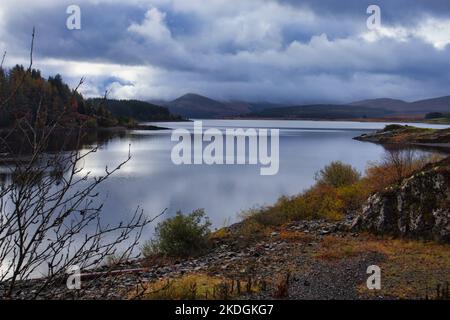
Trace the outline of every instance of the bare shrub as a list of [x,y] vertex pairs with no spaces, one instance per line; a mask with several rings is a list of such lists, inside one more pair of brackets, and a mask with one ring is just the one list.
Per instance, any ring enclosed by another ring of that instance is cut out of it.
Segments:
[[[83,153],[79,151],[84,130],[83,128],[65,128],[60,120],[66,115],[62,114],[50,125],[42,126],[39,122],[39,112],[40,102],[36,100],[37,110],[36,115],[26,114],[20,119],[1,137],[0,144],[1,148],[0,153],[10,154],[10,159],[2,164],[8,169],[10,178],[6,178],[0,187],[0,297],[14,298],[17,291],[21,290],[21,285],[32,277],[41,277],[34,288],[33,297],[37,298],[45,290],[62,282],[66,277],[66,269],[76,265],[82,270],[94,269],[102,265],[108,256],[116,256],[116,261],[124,261],[135,258],[138,254],[135,249],[145,227],[155,219],[146,218],[142,209],[137,208],[130,220],[111,225],[102,223],[102,214],[103,204],[99,199],[98,186],[123,167],[131,159],[131,154],[120,164],[112,168],[106,167],[103,175],[95,176],[83,170],[83,159],[96,152],[98,148],[93,148]],[[23,81],[19,81],[18,87],[14,88],[12,94],[0,102],[0,108],[6,105],[19,90]],[[64,137],[55,152],[48,153],[49,145],[54,144],[54,136]],[[118,246],[126,242],[126,249],[117,254]],[[72,150],[67,142],[75,138],[76,143]],[[32,54],[31,48],[30,59],[30,66],[26,72],[31,72]],[[73,93],[75,97],[79,86],[83,83],[83,78]],[[48,299],[49,289],[45,295]],[[11,138],[19,136],[19,140]],[[34,41],[33,30],[32,45]]]
[[395,148],[391,148],[386,150],[385,154],[380,162],[370,164],[366,170],[364,182],[366,185],[369,192],[378,192],[393,184],[399,184],[405,178],[424,167],[426,164],[439,161],[443,158],[436,154],[424,155],[410,148],[406,149]]

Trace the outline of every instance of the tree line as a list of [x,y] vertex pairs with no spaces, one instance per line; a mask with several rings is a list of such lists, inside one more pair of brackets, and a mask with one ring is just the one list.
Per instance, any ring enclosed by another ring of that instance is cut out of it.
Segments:
[[40,70],[34,69],[28,70],[19,64],[10,69],[0,68],[0,101],[5,102],[0,109],[0,127],[12,127],[19,120],[25,119],[39,127],[46,127],[56,124],[63,127],[76,127],[83,126],[88,128],[122,126],[133,126],[137,120],[145,121],[172,120],[179,120],[179,117],[173,116],[167,108],[152,105],[145,102],[133,100],[129,101],[110,100],[105,97],[96,99],[86,99],[75,89],[71,89],[63,80],[60,74],[46,78],[43,77]]

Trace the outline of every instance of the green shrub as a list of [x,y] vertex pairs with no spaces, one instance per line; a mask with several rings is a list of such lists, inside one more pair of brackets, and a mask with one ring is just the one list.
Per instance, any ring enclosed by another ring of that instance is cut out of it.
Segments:
[[397,124],[389,124],[391,125],[386,125],[385,127],[382,131],[382,132],[386,132],[398,130],[404,129],[408,126],[405,126]]
[[330,164],[326,166],[318,172],[316,174],[315,178],[318,184],[323,184],[331,186],[337,188],[344,186],[352,185],[360,180],[361,174],[354,168],[350,165],[345,164],[339,161],[335,161]]
[[180,211],[173,217],[159,223],[155,229],[155,239],[145,244],[142,250],[143,254],[147,257],[153,254],[161,254],[172,257],[187,257],[199,255],[208,248],[208,241],[210,233],[210,222],[203,209],[198,209],[187,215],[183,215]]
[[328,185],[322,184],[317,184],[317,185],[308,190],[302,195],[295,197],[291,200],[293,203],[291,211],[288,215],[290,220],[318,219],[335,220],[340,220],[343,216],[343,204],[337,193],[336,189]]
[[353,211],[361,208],[367,199],[369,197],[370,193],[364,181],[360,181],[356,183],[351,185],[341,187],[337,189],[337,193],[338,197],[342,200],[343,204],[346,211],[351,210]]
[[273,226],[278,226],[293,221],[316,219],[322,219],[334,221],[342,219],[348,211],[359,209],[368,195],[364,188],[360,173],[350,165],[337,161],[330,164],[316,174],[316,179],[317,183],[312,187],[301,194],[289,197],[284,196],[279,198],[277,202],[271,206],[256,208],[247,211],[240,215],[245,220],[251,220],[264,227]]
[[244,219],[252,220],[262,226],[278,226],[292,221],[318,219],[335,220],[340,220],[344,216],[347,202],[342,199],[338,189],[328,185],[322,184],[318,184],[301,194],[296,196],[290,197],[283,196],[272,206],[252,209],[240,215],[246,218]]

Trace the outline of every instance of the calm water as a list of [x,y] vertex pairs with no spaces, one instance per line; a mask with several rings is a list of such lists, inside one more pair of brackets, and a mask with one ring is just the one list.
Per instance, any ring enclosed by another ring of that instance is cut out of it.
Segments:
[[[177,142],[171,142],[171,130],[157,131],[133,131],[122,137],[114,138],[100,147],[99,151],[84,161],[84,169],[98,175],[104,172],[105,165],[111,166],[125,159],[131,144],[132,160],[112,178],[104,183],[100,190],[106,203],[104,209],[104,218],[111,222],[121,220],[132,214],[138,205],[143,208],[148,215],[152,216],[167,208],[168,212],[166,217],[172,215],[178,210],[189,212],[198,208],[204,208],[216,227],[236,221],[240,211],[258,205],[272,204],[282,195],[294,195],[311,186],[314,182],[314,173],[335,159],[351,164],[363,173],[369,161],[379,160],[385,150],[379,145],[351,140],[355,136],[384,127],[385,123],[328,122],[302,121],[219,120],[203,120],[203,128],[213,127],[221,129],[237,127],[268,128],[280,128],[280,166],[278,174],[273,176],[260,176],[259,171],[260,165],[174,165],[170,157],[171,149]],[[192,129],[194,123],[157,123],[157,125],[170,128],[183,128]],[[423,125],[429,127],[444,127],[438,126]]]

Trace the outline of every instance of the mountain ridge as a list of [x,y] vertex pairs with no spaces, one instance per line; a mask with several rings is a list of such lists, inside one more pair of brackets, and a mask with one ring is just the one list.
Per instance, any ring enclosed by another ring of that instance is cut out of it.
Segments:
[[195,93],[187,93],[171,101],[160,101],[159,99],[157,104],[165,106],[173,113],[188,118],[223,118],[241,116],[268,116],[268,114],[278,117],[277,110],[281,113],[289,112],[307,116],[309,112],[314,111],[315,117],[320,117],[322,112],[325,118],[335,118],[326,114],[335,114],[335,116],[343,116],[353,118],[362,116],[371,117],[381,117],[394,115],[423,115],[433,112],[450,112],[450,96],[445,96],[408,102],[400,99],[384,98],[369,99],[340,104],[303,104],[305,105],[248,102],[244,101],[220,101]]

